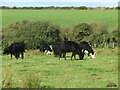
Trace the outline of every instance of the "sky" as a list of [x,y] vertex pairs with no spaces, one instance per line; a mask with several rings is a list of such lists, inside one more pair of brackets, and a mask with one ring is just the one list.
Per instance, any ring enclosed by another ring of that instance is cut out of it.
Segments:
[[11,7],[15,6],[20,7],[27,6],[27,7],[31,6],[36,7],[36,6],[40,7],[55,6],[59,6],[63,7],[64,6],[80,6],[95,7],[101,7],[99,6],[104,7],[114,7],[118,6],[118,4],[119,0],[1,0],[0,6],[7,6]]

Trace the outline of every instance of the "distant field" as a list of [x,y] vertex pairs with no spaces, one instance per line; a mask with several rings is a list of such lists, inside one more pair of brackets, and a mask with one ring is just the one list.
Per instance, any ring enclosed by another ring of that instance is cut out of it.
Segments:
[[108,25],[110,30],[118,28],[117,27],[118,21],[118,11],[116,10],[3,10],[2,12],[2,16],[3,22],[2,20],[3,26],[4,26],[8,24],[14,23],[15,22],[20,21],[25,19],[26,20],[36,21],[41,20],[49,21],[59,25],[72,25],[82,22],[91,22],[104,23]]
[[[38,51],[26,52],[25,59],[20,59],[16,60],[14,57],[11,61],[10,59],[10,56],[2,56],[3,72],[4,73],[3,80],[5,79],[5,82],[8,82],[3,86],[8,87],[18,88],[33,87],[38,87],[57,88],[108,88],[106,87],[108,83],[114,83],[118,85],[118,58],[117,49],[100,49],[98,50],[97,51],[97,55],[95,59],[88,59],[85,55],[85,59],[83,60],[70,60],[69,57],[65,60],[63,59],[59,60],[52,55],[47,55],[39,53]],[[66,55],[69,56],[70,56],[70,54]],[[9,83],[9,85],[6,84]]]

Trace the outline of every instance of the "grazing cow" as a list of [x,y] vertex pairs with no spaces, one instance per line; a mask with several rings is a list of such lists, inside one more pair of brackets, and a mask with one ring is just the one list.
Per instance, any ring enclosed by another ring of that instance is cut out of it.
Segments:
[[52,47],[54,54],[55,57],[57,57],[61,58],[62,57],[62,53],[61,49],[60,42],[57,42],[53,44]]
[[51,46],[50,46],[47,44],[40,44],[39,47],[38,47],[41,52],[44,52],[48,54],[52,54],[52,50]]
[[88,54],[88,59],[90,55],[92,58],[95,58],[95,54],[92,48],[88,43],[88,42],[83,41],[79,43],[80,47],[81,47],[83,52],[86,54]]
[[[76,54],[78,54],[80,59],[83,59],[84,55],[84,53],[82,53],[82,49],[78,46],[80,45],[72,41],[61,41],[63,42],[59,42],[53,45],[53,50],[56,57],[56,55],[59,56],[59,60],[63,54],[63,56],[66,61],[66,53],[68,52],[72,52],[71,61],[72,59],[72,57]],[[75,56],[74,58],[76,59]]]
[[20,56],[21,53],[22,60],[24,58],[25,46],[26,45],[22,42],[16,42],[18,43],[14,43],[12,44],[8,47],[4,49],[3,54],[10,54],[11,55],[11,59],[12,59],[12,55],[14,55],[16,58],[17,60]]

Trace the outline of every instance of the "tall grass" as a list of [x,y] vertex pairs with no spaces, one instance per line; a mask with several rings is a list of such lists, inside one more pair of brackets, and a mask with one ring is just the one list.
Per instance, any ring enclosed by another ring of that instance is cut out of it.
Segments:
[[53,88],[55,87],[48,86],[43,83],[43,76],[39,73],[31,72],[33,71],[28,72],[28,74],[23,75],[25,76],[19,77],[19,75],[15,72],[10,71],[12,70],[5,69],[3,74],[2,83],[2,88]]
[[11,70],[5,69],[3,73],[2,82],[2,88],[12,88],[13,80],[13,72]]
[[24,78],[22,78],[23,89],[24,88],[40,88],[41,86],[42,80],[42,76],[38,73],[30,72],[30,73],[24,76]]

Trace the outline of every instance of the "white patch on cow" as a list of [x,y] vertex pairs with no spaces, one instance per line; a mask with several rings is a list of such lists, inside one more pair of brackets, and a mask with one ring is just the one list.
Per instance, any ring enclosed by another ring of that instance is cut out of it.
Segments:
[[82,53],[84,53],[84,49],[82,49]]
[[95,53],[93,56],[90,52],[91,57],[94,59],[95,57]]
[[49,55],[53,54],[53,52],[47,51],[47,55],[48,55],[51,54]]
[[50,45],[51,50],[53,50],[52,46]]
[[84,53],[88,54],[89,53],[86,49],[84,52]]
[[45,50],[45,54],[46,53],[49,51]]

